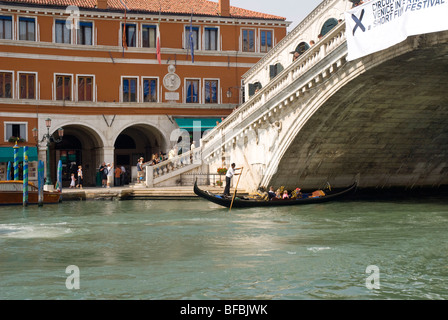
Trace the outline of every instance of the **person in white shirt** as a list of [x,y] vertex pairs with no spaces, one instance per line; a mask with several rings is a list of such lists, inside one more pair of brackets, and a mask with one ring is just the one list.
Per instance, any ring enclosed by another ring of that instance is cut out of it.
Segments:
[[111,163],[113,164],[107,163],[107,172],[108,170],[107,177],[107,188],[110,188],[110,185],[113,184],[114,176],[114,172],[113,167],[114,167],[113,163]]
[[241,173],[236,173],[235,170],[239,170],[242,168],[235,168],[235,163],[232,163],[230,168],[227,170],[226,177],[226,185],[224,191],[224,195],[226,196],[230,196],[230,190],[231,180],[234,175],[238,175]]

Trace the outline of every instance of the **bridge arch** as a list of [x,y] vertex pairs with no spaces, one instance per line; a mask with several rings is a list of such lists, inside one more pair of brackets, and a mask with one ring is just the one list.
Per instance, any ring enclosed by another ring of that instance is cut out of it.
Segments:
[[293,122],[279,141],[279,145],[259,185],[283,185],[288,188],[297,187],[320,187],[328,181],[337,186],[344,186],[352,182],[356,175],[360,173],[360,186],[393,186],[436,185],[448,182],[448,111],[446,107],[448,100],[446,71],[448,67],[448,32],[412,37],[394,48],[374,54],[360,61],[346,62],[334,76],[319,84],[315,91],[310,90],[308,97],[294,104],[293,109],[301,110],[300,117]]
[[[62,164],[62,179],[63,187],[68,187],[70,183],[70,177],[71,173],[76,173],[78,166],[81,165],[83,169],[84,186],[88,186],[95,185],[96,166],[101,159],[101,155],[100,151],[104,146],[105,139],[101,132],[87,123],[77,122],[59,122],[58,127],[64,128],[64,135],[61,142],[50,144],[50,169],[53,181],[55,181],[57,165],[60,159]],[[55,123],[59,120],[55,118]]]

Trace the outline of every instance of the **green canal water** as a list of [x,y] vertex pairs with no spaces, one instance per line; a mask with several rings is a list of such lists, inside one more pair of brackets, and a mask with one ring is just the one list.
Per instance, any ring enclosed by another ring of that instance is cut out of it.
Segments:
[[[195,299],[259,299],[289,300],[294,299],[448,299],[448,201],[441,198],[422,199],[403,199],[395,201],[349,201],[284,208],[255,209],[226,209],[202,200],[180,201],[104,201],[64,202],[58,205],[19,207],[0,207],[0,299]],[[67,270],[67,266],[76,266],[79,272]],[[79,282],[79,289],[73,287],[75,280]]]

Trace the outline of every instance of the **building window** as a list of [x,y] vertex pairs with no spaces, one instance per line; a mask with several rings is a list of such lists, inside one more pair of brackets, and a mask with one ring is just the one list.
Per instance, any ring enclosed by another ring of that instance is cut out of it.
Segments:
[[205,28],[205,50],[217,50],[218,28]]
[[155,78],[149,78],[147,79],[143,79],[143,96],[144,102],[156,102],[158,101],[157,92],[158,88],[157,83],[157,79]]
[[22,40],[35,41],[36,36],[35,33],[35,18],[19,17],[19,40]]
[[269,66],[270,72],[270,79],[272,79],[276,77],[284,69],[282,65],[279,63],[277,63],[277,64]]
[[[200,49],[199,48],[199,40],[198,42],[199,36],[199,28],[197,27],[192,27],[193,39],[193,48],[196,50]],[[190,47],[190,26],[187,26],[185,29],[185,42],[186,46],[185,47],[189,49]]]
[[218,103],[218,80],[205,80],[204,83],[205,90],[204,95],[205,93],[204,99],[205,97],[205,103]]
[[35,99],[36,97],[36,75],[31,73],[20,73],[19,76],[19,95],[20,99]]
[[23,123],[5,123],[5,141],[7,141],[11,138],[13,137],[15,138],[19,138],[27,140],[27,124]]
[[248,84],[249,93],[249,97],[250,97],[257,93],[262,87],[262,86],[260,82],[256,82],[252,84]]
[[92,45],[93,43],[93,36],[92,29],[93,31],[93,26],[92,22],[82,22],[82,20],[79,24],[79,28],[77,31],[77,43],[81,45]]
[[13,76],[12,72],[0,72],[0,98],[12,98],[12,76]]
[[56,100],[71,100],[72,96],[72,76],[68,75],[56,75]]
[[93,85],[94,81],[92,76],[78,76],[78,101],[93,101]]
[[134,24],[122,24],[122,32],[124,32],[123,43],[125,43],[127,47],[136,47],[136,25]]
[[10,16],[0,16],[0,39],[12,39],[12,17]]
[[61,20],[56,20],[55,23],[55,42],[58,43],[63,43],[70,44],[71,42],[71,30],[70,26],[69,28],[66,27],[66,23],[70,24],[70,22],[69,21]]
[[263,52],[267,52],[272,49],[273,43],[272,31],[268,30],[261,30],[260,33],[260,51]]
[[137,102],[137,79],[135,78],[123,78],[122,81],[122,96],[123,102]]
[[244,52],[255,52],[255,31],[252,29],[243,29],[242,32],[243,45],[242,50]]
[[156,48],[156,28],[158,28],[154,25],[143,25],[142,28],[142,47],[149,48]]
[[187,79],[186,82],[186,103],[199,103],[199,80]]
[[327,20],[322,27],[320,35],[323,36],[326,34],[338,24],[338,22],[335,18],[331,18]]

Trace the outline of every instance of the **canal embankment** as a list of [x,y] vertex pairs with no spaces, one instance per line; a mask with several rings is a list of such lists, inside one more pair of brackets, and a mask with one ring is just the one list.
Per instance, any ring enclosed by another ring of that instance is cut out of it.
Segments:
[[[62,193],[62,201],[76,201],[99,200],[170,200],[168,199],[177,200],[175,199],[181,200],[198,199],[198,197],[193,190],[193,186],[158,187],[152,188],[148,188],[140,186],[131,186],[105,188],[99,187],[86,187],[82,189],[77,189],[63,188]],[[222,194],[224,190],[224,187],[200,186],[200,188],[218,194]],[[243,195],[247,195],[247,192],[243,190],[238,190],[237,194],[240,196]],[[235,191],[231,187],[231,195]]]

